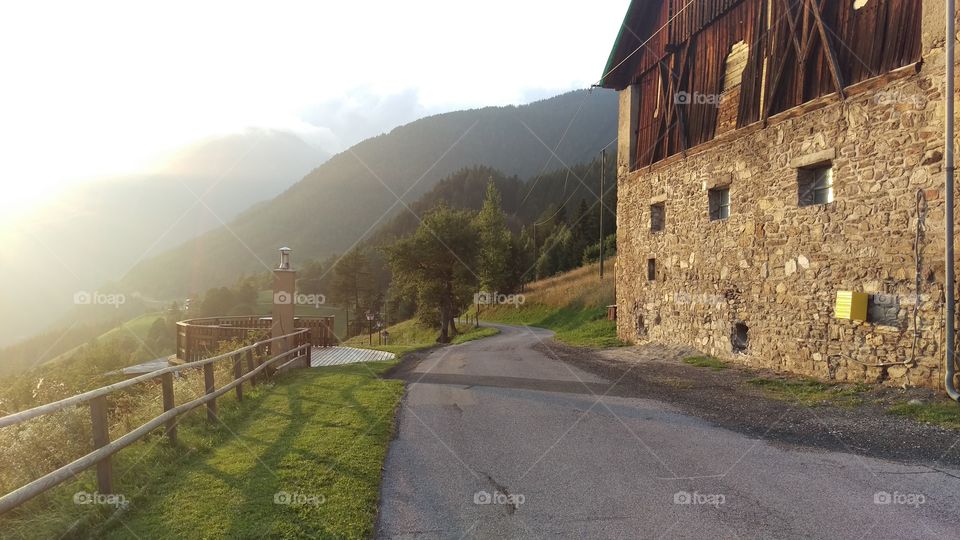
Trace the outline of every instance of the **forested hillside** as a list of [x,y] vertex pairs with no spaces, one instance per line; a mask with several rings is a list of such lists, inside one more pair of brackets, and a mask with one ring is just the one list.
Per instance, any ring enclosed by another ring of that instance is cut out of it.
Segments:
[[280,196],[253,207],[225,226],[138,265],[120,285],[126,290],[139,291],[152,296],[176,296],[231,282],[244,272],[261,272],[273,265],[277,248],[286,245],[292,247],[298,261],[348,250],[405,209],[445,177],[462,168],[482,164],[522,178],[535,177],[540,171],[591,160],[616,137],[616,94],[604,91],[579,91],[523,106],[495,107],[449,113],[425,118],[365,141],[330,159]]

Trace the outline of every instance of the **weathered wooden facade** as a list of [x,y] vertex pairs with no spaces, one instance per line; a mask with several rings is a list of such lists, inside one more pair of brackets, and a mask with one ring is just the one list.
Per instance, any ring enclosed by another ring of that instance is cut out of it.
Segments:
[[[937,387],[943,375],[944,241],[944,3],[918,0],[633,0],[605,68],[601,86],[619,90],[617,320],[620,338],[690,346],[725,360],[839,381],[861,381]],[[836,306],[841,293],[868,297],[867,318],[839,317]]]
[[[737,128],[752,124],[821,96],[843,92],[846,87],[920,60],[921,0],[681,0],[633,1],[609,60],[601,85],[619,90],[634,86],[639,97],[633,128],[637,132],[631,160],[633,168],[646,166],[715,138],[719,119],[730,113]],[[733,72],[727,59],[741,49],[746,58]]]

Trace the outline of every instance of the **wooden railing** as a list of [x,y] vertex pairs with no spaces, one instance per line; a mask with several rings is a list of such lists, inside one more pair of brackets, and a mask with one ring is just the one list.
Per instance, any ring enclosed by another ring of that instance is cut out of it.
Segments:
[[[96,465],[98,492],[106,495],[113,492],[111,456],[142,438],[155,429],[164,426],[164,432],[171,442],[176,442],[177,417],[205,404],[209,421],[217,421],[217,398],[234,389],[238,400],[243,400],[243,383],[249,381],[253,384],[269,376],[276,371],[294,367],[299,363],[309,366],[311,344],[309,340],[310,331],[306,328],[284,336],[263,340],[227,353],[185,364],[173,366],[0,418],[0,428],[16,425],[35,418],[89,402],[92,424],[94,450],[80,458],[33,481],[0,498],[0,515],[91,468]],[[161,379],[163,413],[111,442],[109,435],[107,397],[113,393],[157,378]],[[203,368],[205,395],[180,405],[175,404],[173,374],[198,368]],[[219,389],[215,388],[214,363],[229,359],[233,361],[233,380]],[[269,349],[271,344],[282,339],[293,344],[290,349],[260,361],[255,353]]]
[[[252,333],[269,331],[272,327],[272,317],[238,316],[236,317],[211,317],[185,320],[177,323],[177,359],[186,362],[194,362],[207,357],[216,352],[224,341],[247,339]],[[336,338],[334,334],[334,317],[296,317],[294,328],[310,330],[308,339],[311,345],[319,347],[336,345]],[[262,351],[262,354],[269,354],[269,349]]]

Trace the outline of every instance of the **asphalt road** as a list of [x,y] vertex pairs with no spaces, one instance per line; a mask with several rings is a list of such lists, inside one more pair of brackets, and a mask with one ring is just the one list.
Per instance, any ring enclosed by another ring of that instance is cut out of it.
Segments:
[[398,433],[389,450],[385,468],[377,535],[387,538],[960,538],[960,471],[922,463],[905,464],[858,455],[770,442],[717,427],[663,402],[636,396],[604,396],[611,382],[560,361],[539,343],[550,343],[549,331],[500,326],[501,335],[435,351],[401,374],[409,383],[398,420]]

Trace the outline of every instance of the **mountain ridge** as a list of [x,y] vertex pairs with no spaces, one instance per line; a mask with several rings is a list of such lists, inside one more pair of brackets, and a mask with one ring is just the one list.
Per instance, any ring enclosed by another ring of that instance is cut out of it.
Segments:
[[177,296],[228,283],[247,272],[260,272],[272,268],[277,247],[290,246],[298,259],[319,258],[346,250],[363,240],[380,224],[414,202],[444,178],[464,167],[484,165],[526,179],[551,166],[587,162],[615,138],[617,98],[613,92],[580,90],[521,106],[485,107],[428,116],[363,141],[334,156],[274,198],[243,211],[225,227],[217,228],[137,265],[121,284],[122,289],[160,296]]

